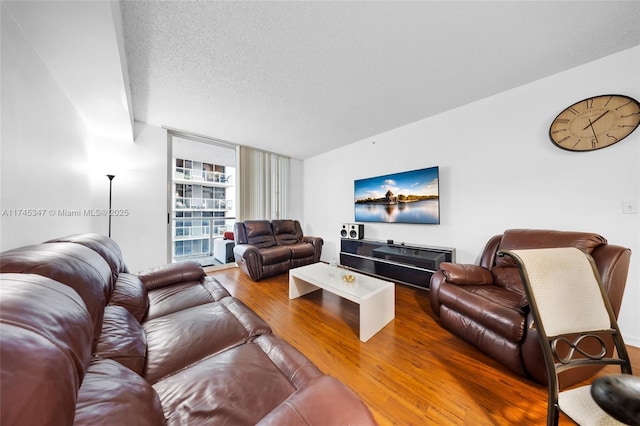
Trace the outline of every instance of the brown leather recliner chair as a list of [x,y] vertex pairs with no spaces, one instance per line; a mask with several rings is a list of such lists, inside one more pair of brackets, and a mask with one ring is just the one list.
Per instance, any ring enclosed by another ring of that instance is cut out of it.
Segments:
[[[491,238],[484,248],[479,265],[468,265],[448,263],[440,263],[440,269],[431,277],[430,292],[430,302],[433,313],[439,317],[442,327],[454,333],[513,371],[543,384],[547,384],[546,369],[537,333],[517,267],[510,258],[496,255],[500,250],[563,247],[577,247],[591,255],[601,276],[601,280],[610,300],[616,319],[619,312],[627,277],[631,253],[630,249],[610,244],[602,236],[592,233],[521,229],[512,229]],[[569,386],[593,375],[597,370],[592,369],[567,372],[560,377],[561,387]]]
[[316,237],[304,236],[299,221],[295,220],[250,220],[242,222],[236,222],[234,229],[235,242],[234,253],[235,260],[239,267],[255,281],[271,276],[287,272],[289,269],[318,262],[320,258],[323,244],[322,238]]

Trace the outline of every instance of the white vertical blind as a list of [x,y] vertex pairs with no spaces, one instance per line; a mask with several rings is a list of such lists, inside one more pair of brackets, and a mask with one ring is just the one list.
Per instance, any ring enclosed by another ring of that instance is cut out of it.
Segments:
[[290,158],[271,153],[257,150],[241,146],[239,158],[239,190],[238,221],[266,219],[267,220],[287,218],[287,190],[289,179]]

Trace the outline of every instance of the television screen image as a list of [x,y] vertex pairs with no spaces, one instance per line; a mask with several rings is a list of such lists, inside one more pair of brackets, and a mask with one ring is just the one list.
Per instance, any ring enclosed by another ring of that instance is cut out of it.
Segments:
[[355,207],[355,222],[375,222],[425,224],[440,224],[439,195],[439,168],[436,166],[428,168],[357,180],[354,181]]

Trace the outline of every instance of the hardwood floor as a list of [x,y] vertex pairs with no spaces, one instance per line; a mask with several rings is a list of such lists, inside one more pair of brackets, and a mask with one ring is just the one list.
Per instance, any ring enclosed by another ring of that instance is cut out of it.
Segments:
[[[396,318],[364,344],[358,339],[359,322],[357,305],[325,291],[318,291],[293,300],[288,299],[288,275],[284,274],[255,283],[237,268],[209,272],[234,295],[259,314],[272,328],[273,332],[286,340],[313,361],[322,371],[343,381],[365,401],[380,425],[541,425],[546,423],[546,388],[512,373],[457,337],[440,327],[430,309],[428,291],[396,284]],[[635,374],[640,373],[640,348],[629,347]],[[561,424],[572,424],[567,419],[561,417]],[[603,372],[618,372],[615,368],[609,367]]]

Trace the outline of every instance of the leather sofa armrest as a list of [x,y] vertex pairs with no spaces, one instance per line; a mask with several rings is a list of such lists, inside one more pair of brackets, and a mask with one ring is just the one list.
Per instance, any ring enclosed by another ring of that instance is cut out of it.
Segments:
[[318,237],[308,236],[303,236],[302,239],[303,242],[312,244],[314,247],[315,252],[314,255],[314,261],[316,262],[320,261],[323,245],[324,242],[322,238]]
[[440,267],[446,279],[446,282],[458,285],[489,285],[493,284],[493,274],[487,269],[478,265],[464,264],[458,264],[446,262],[442,262]]
[[139,272],[137,275],[144,285],[147,290],[150,290],[179,283],[191,281],[199,281],[203,279],[206,274],[198,262],[194,261],[186,261],[169,264]]
[[233,249],[234,255],[238,260],[238,255],[242,259],[246,260],[253,254],[259,257],[260,250],[257,247],[250,244],[236,244]]
[[349,388],[332,376],[321,376],[309,386],[296,391],[266,416],[258,422],[258,426],[277,425],[298,425],[302,426],[315,425],[377,425],[376,421],[368,408],[360,398]]
[[235,260],[238,266],[246,273],[250,276],[252,280],[257,281],[263,278],[262,257],[261,259],[260,251],[256,246],[249,244],[236,244],[233,250]]
[[303,236],[302,239],[303,242],[310,243],[314,245],[315,246],[319,245],[322,246],[323,244],[323,239],[319,237],[307,236]]

